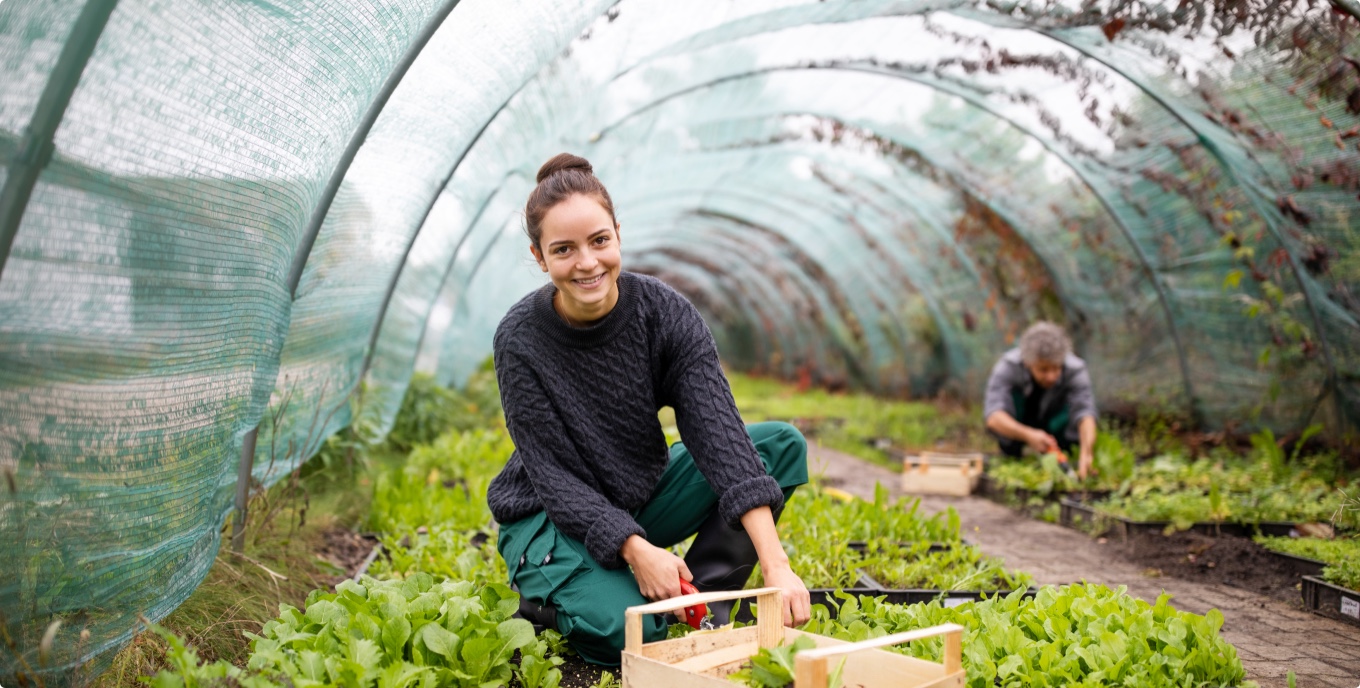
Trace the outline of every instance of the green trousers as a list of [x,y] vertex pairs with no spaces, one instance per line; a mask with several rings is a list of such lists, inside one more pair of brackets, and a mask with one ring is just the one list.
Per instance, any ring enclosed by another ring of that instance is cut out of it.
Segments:
[[[543,511],[532,516],[499,526],[498,548],[508,565],[510,578],[523,597],[535,604],[556,606],[558,629],[577,653],[590,663],[617,667],[624,644],[625,608],[647,604],[629,568],[606,570],[589,555],[583,543],[559,531]],[[669,463],[648,502],[632,514],[646,531],[648,542],[659,547],[671,547],[694,534],[717,508],[718,496],[698,470],[683,442],[671,446]],[[775,478],[788,499],[796,487],[807,482],[806,443],[800,432],[788,423],[770,422],[746,426],[768,474]],[[655,614],[644,618],[644,642],[665,639],[667,622]]]

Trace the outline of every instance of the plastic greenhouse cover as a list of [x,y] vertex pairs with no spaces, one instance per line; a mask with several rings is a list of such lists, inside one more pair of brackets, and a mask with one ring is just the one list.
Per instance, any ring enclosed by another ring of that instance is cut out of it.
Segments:
[[[896,394],[976,396],[993,360],[1035,318],[1063,321],[1093,369],[1102,405],[1151,404],[1219,425],[1236,420],[1291,429],[1322,419],[1340,433],[1357,421],[1356,191],[1360,89],[1343,58],[1355,52],[1357,21],[1325,6],[1267,2],[1245,18],[1188,2],[1173,14],[1152,4],[1117,20],[1071,6],[932,1],[509,2],[504,0],[241,3],[209,7],[151,0],[77,3],[10,0],[0,6],[0,224],[0,311],[0,465],[13,487],[0,492],[0,607],[19,654],[0,648],[0,684],[22,670],[65,681],[99,669],[137,629],[136,613],[158,619],[180,604],[208,573],[232,499],[244,438],[259,430],[252,475],[257,488],[283,478],[334,432],[351,424],[385,433],[417,367],[456,385],[483,361],[502,313],[545,279],[529,258],[520,213],[540,163],[563,149],[587,156],[611,192],[623,227],[624,267],[660,276],[686,293],[706,315],[729,365]],[[38,665],[38,640],[54,618],[63,620],[54,657]]]

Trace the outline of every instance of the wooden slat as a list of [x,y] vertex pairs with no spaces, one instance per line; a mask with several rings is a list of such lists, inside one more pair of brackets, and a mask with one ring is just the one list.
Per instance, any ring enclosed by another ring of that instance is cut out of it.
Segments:
[[761,594],[757,599],[757,613],[758,643],[761,648],[770,648],[777,647],[785,638],[785,629],[783,625],[783,601],[781,591],[777,588],[765,588],[766,592]]
[[734,684],[724,678],[690,673],[646,657],[625,653],[622,658],[622,676],[623,688],[733,688]]
[[757,644],[757,629],[754,625],[743,628],[709,632],[695,632],[683,637],[643,645],[640,655],[665,663],[671,664],[718,649],[740,644]]
[[963,633],[963,627],[956,624],[942,624],[932,627],[899,633],[833,647],[821,647],[800,653],[816,658],[837,656],[861,650],[896,645],[916,640],[952,633]]
[[731,591],[720,591],[685,595],[629,608],[625,613],[639,615],[661,613],[678,610],[685,607],[714,602],[755,597],[772,592],[778,593],[780,588],[770,587],[755,589]]
[[679,661],[670,664],[676,668],[695,673],[704,673],[713,668],[748,659],[757,653],[760,649],[757,643],[753,641],[714,650]]

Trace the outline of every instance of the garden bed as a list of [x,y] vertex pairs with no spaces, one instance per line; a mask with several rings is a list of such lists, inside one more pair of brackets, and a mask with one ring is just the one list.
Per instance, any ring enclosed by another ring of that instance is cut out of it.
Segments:
[[1205,535],[1193,532],[1177,532],[1172,534],[1152,533],[1135,534],[1127,541],[1106,545],[1115,548],[1122,558],[1139,567],[1146,578],[1175,578],[1203,584],[1225,586],[1249,591],[1273,598],[1294,608],[1300,608],[1299,599],[1300,574],[1292,563],[1284,560],[1271,551],[1246,538]]
[[1253,523],[1231,522],[1198,522],[1190,524],[1188,528],[1182,528],[1170,521],[1137,521],[1103,512],[1098,507],[1070,498],[1060,500],[1059,524],[1096,535],[1112,534],[1126,540],[1133,535],[1143,533],[1165,533],[1179,530],[1211,536],[1249,537],[1256,534],[1287,536],[1297,525],[1291,522],[1267,522]]
[[1303,576],[1302,581],[1302,595],[1305,607],[1319,614],[1360,627],[1360,592],[1332,584],[1315,576]]

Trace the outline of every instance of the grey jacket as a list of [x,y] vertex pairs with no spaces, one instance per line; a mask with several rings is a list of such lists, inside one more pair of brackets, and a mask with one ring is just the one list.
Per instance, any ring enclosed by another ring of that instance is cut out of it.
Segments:
[[[1099,418],[1086,363],[1080,358],[1069,352],[1064,361],[1062,374],[1058,382],[1043,395],[1039,411],[1040,418],[1050,418],[1065,404],[1069,409],[1068,436],[1075,437],[1080,419],[1086,417]],[[1014,418],[1017,413],[1013,397],[1015,391],[1027,396],[1033,391],[1035,383],[1027,367],[1023,364],[1019,349],[1013,348],[1005,353],[995,365],[988,380],[984,402],[983,421],[997,411],[1005,411]]]

